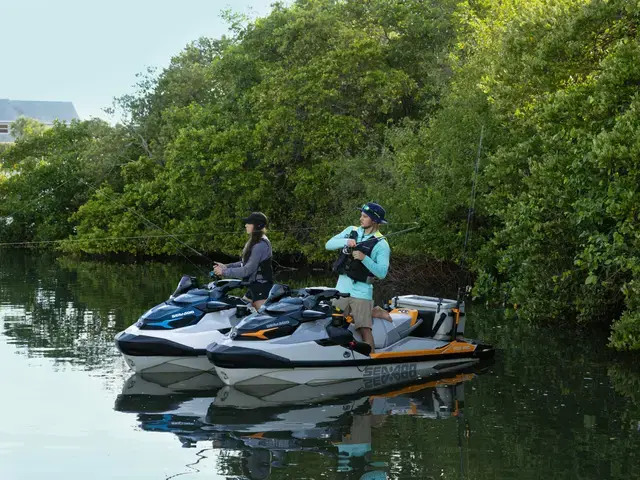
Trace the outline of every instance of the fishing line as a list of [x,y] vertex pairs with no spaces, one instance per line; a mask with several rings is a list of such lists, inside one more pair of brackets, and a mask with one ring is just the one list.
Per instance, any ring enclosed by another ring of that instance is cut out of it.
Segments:
[[[93,242],[117,240],[156,238],[179,237],[207,236],[224,235],[242,235],[245,233],[238,230],[233,230],[229,231],[220,231],[200,233],[176,234],[158,234],[123,236],[117,236],[93,238],[84,238],[66,239],[16,242],[6,242],[0,243],[0,246],[9,246],[32,245],[58,243],[68,242],[72,243]],[[333,227],[331,226],[326,226],[322,227],[308,227],[294,228],[286,230],[270,230],[271,232],[280,233],[289,233],[304,230],[316,230],[325,228],[329,229],[342,228],[342,226]],[[386,236],[402,233],[401,231],[391,233]],[[398,225],[405,225],[410,223],[399,223]],[[413,230],[413,228],[406,230]],[[413,225],[415,222],[411,222]]]
[[[37,197],[29,202],[21,208],[6,216],[7,218],[12,217],[18,213],[22,212],[28,207],[42,198],[47,195],[51,194],[64,185],[76,179],[73,176],[49,190],[46,190]],[[127,162],[114,163],[109,169],[96,183],[100,183],[106,179],[116,167],[129,163],[129,161],[125,161]]]
[[6,217],[12,217],[17,214],[25,210],[25,209],[45,196],[53,192],[64,185],[68,183],[75,178],[71,178],[64,181],[52,189],[51,190],[47,190],[42,193],[37,197],[29,202],[21,208],[13,212]]
[[[177,242],[183,245],[195,253],[209,261],[210,263],[214,263],[213,261],[187,244],[149,220],[143,215],[136,212],[131,208],[128,207],[117,200],[113,199],[102,190],[100,193],[112,201],[116,203],[154,227],[161,231]],[[176,250],[179,253],[197,269],[206,276],[208,273],[195,263],[179,249]],[[83,180],[80,181],[95,189],[96,187],[89,184]]]

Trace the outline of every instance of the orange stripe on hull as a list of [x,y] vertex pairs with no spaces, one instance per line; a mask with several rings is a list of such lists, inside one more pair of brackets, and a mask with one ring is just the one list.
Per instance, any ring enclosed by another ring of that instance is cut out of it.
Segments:
[[269,339],[264,335],[267,332],[278,329],[275,327],[273,328],[272,328],[261,330],[254,332],[244,333],[240,335],[243,336],[249,336],[254,337],[265,340]]
[[453,341],[446,345],[436,349],[414,350],[391,352],[372,353],[369,358],[376,359],[394,358],[420,356],[441,355],[468,353],[475,351],[477,345],[470,344],[465,342]]

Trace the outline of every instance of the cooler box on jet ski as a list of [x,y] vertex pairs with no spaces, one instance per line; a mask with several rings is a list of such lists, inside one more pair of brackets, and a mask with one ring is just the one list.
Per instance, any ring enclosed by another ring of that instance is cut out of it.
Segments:
[[[431,325],[431,331],[430,336],[439,340],[450,340],[452,335],[455,318],[455,314],[453,311],[457,304],[456,300],[425,296],[413,295],[404,295],[391,298],[391,306],[394,308],[402,308],[418,310],[419,317],[423,319],[424,323]],[[460,318],[457,330],[458,336],[463,336],[465,327],[464,302],[460,303]]]

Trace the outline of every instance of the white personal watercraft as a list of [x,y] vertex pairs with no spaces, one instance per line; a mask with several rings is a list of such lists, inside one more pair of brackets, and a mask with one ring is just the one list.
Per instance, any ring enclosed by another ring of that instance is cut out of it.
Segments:
[[396,297],[392,300],[391,321],[374,318],[373,335],[376,349],[374,353],[344,316],[331,305],[331,299],[347,296],[334,289],[321,287],[303,289],[293,292],[285,285],[275,284],[260,311],[245,318],[225,336],[207,348],[207,355],[223,382],[229,385],[303,384],[312,385],[325,385],[353,379],[362,379],[369,387],[384,386],[384,379],[390,376],[399,380],[408,381],[454,371],[471,366],[483,358],[493,356],[493,347],[474,340],[464,339],[464,304],[451,300],[411,295]]
[[206,358],[206,346],[223,338],[226,333],[244,317],[255,311],[249,304],[239,297],[229,295],[229,291],[245,284],[241,280],[229,279],[210,283],[206,288],[199,288],[195,277],[183,276],[174,292],[168,300],[152,308],[143,314],[135,324],[115,336],[115,343],[130,368],[136,372],[161,373],[199,371],[213,371],[213,366]]

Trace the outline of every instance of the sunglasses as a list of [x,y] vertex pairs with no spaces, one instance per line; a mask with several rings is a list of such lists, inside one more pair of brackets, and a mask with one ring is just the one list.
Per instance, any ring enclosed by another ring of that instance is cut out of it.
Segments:
[[371,215],[378,219],[381,218],[378,212],[375,211],[365,204],[361,208],[363,212],[367,212]]

